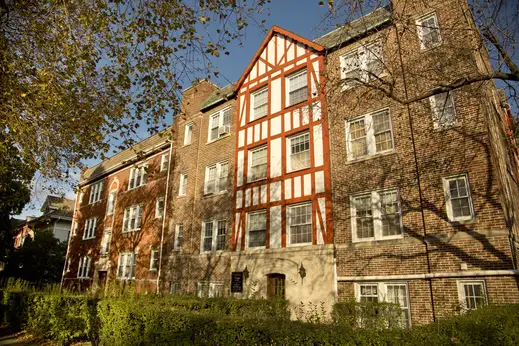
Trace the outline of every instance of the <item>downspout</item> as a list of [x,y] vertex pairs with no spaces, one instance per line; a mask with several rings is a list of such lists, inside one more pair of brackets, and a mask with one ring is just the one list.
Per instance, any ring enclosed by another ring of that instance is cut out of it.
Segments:
[[173,137],[171,140],[168,161],[168,169],[166,181],[166,190],[164,198],[164,208],[162,221],[161,238],[160,242],[159,259],[159,264],[157,276],[156,291],[157,294],[160,293],[160,281],[162,266],[162,262],[163,248],[165,228],[167,217],[168,206],[169,186],[171,167],[174,163],[171,160],[172,156],[173,144]]
[[80,192],[79,189],[76,193],[76,198],[74,211],[72,221],[71,229],[69,232],[67,248],[64,265],[63,268],[62,272],[62,276],[60,284],[60,292],[62,292],[63,286],[64,276],[66,272],[67,265],[69,258],[70,245],[72,237],[72,231],[74,228],[77,221],[76,216],[77,211],[78,207],[79,197]]
[[[429,251],[429,247],[426,239],[427,235],[427,231],[424,211],[423,208],[423,193],[421,185],[420,173],[413,127],[413,120],[409,102],[406,106],[409,122],[413,152],[413,157],[415,165],[416,176],[418,187],[422,224],[424,236],[423,241],[425,248],[427,263],[427,268],[428,274],[431,274],[431,267]],[[397,43],[404,90],[406,99],[409,99],[406,77],[402,55],[402,52],[400,38],[397,26],[393,19],[393,25],[395,29]],[[429,286],[433,321],[436,321],[436,317],[432,282],[432,278],[428,277]]]

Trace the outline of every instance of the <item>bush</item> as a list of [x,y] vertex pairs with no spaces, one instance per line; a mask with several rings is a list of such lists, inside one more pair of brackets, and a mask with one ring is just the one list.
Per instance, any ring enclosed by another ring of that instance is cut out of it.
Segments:
[[23,291],[16,291],[4,290],[2,293],[2,302],[3,322],[7,324],[10,329],[17,331],[22,330],[25,326],[27,322],[28,318],[28,314],[29,298],[32,293],[27,292]]
[[353,299],[334,304],[332,312],[332,318],[335,324],[344,325],[353,328],[361,327],[370,329],[381,330],[396,327],[403,327],[402,312],[398,305],[384,302],[358,302]]

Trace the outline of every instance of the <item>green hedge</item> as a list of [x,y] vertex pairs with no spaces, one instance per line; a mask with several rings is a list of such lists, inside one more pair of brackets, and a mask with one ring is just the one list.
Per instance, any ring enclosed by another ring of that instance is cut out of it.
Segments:
[[403,327],[402,312],[399,306],[396,304],[381,302],[358,302],[354,299],[345,301],[336,303],[333,307],[332,314],[332,319],[334,323],[355,328],[359,327],[380,330],[396,327]]

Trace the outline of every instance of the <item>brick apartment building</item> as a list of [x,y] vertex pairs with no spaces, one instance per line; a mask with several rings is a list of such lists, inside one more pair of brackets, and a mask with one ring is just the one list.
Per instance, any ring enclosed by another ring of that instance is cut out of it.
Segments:
[[519,212],[517,150],[509,145],[506,104],[491,82],[465,86],[448,93],[441,93],[402,105],[375,88],[391,82],[396,96],[410,100],[451,78],[487,72],[490,67],[465,0],[441,0],[412,4],[398,0],[313,41],[277,27],[272,28],[238,81],[222,89],[204,80],[183,91],[182,111],[167,131],[152,137],[83,172],[63,279],[64,286],[83,288],[117,282],[134,285],[140,290],[204,296],[283,297],[296,305],[301,302],[324,303],[328,310],[336,300],[388,301],[400,304],[405,325],[425,323],[452,313],[462,306],[471,309],[485,303],[519,302],[516,216]]

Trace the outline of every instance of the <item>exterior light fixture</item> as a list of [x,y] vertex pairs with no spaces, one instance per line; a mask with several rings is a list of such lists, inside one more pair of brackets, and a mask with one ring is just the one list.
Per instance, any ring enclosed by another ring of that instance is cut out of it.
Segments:
[[303,279],[306,277],[306,270],[303,265],[301,261],[301,265],[298,271],[299,274],[302,280]]
[[242,273],[243,273],[244,280],[245,278],[246,280],[249,276],[249,272],[247,268],[247,266],[246,266]]

